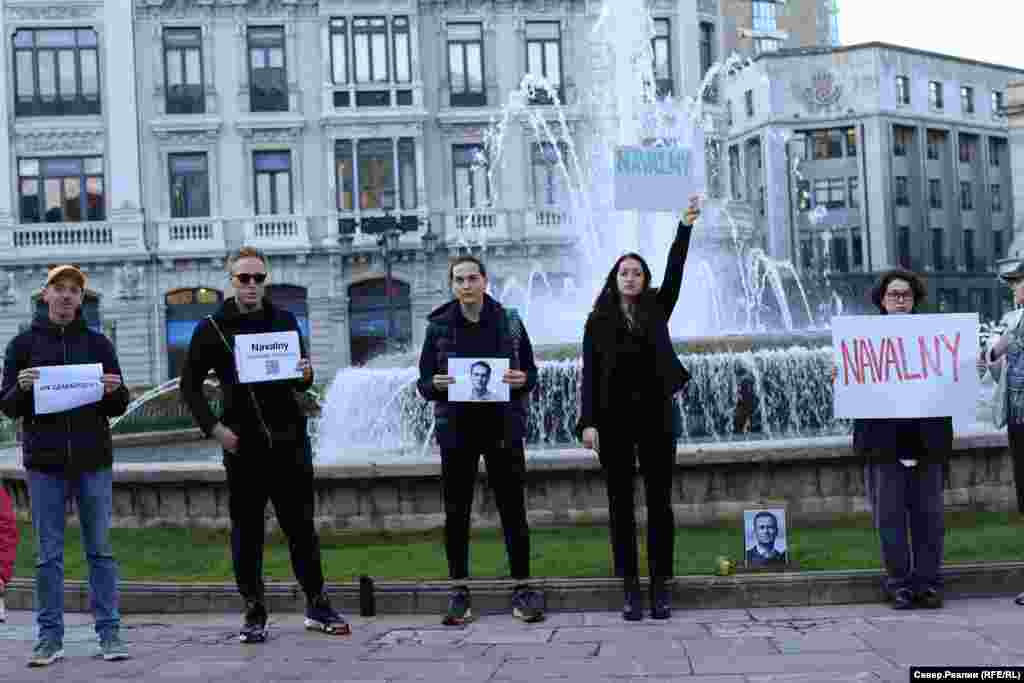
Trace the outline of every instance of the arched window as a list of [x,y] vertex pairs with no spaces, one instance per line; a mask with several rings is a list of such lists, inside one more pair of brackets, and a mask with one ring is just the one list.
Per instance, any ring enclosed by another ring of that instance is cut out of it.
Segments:
[[406,348],[411,344],[412,329],[410,285],[395,279],[391,280],[391,296],[389,300],[385,278],[380,278],[353,284],[349,289],[349,300],[352,365],[363,365],[374,356]]
[[223,293],[215,289],[203,288],[185,288],[170,291],[165,295],[167,352],[168,364],[168,377],[172,378],[180,376],[191,338],[195,328],[204,317],[216,313],[223,301]]
[[309,319],[307,297],[307,290],[299,286],[283,284],[272,284],[267,287],[266,295],[273,305],[294,314],[298,322],[301,334],[308,345],[310,337]]

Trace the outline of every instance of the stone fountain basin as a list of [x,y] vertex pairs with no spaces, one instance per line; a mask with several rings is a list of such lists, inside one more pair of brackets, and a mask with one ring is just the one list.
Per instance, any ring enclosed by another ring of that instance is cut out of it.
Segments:
[[[861,462],[853,453],[849,436],[825,437],[679,445],[673,483],[673,505],[677,523],[687,526],[741,518],[744,508],[785,505],[793,523],[819,522],[866,510]],[[218,444],[203,437],[199,429],[115,436],[114,525],[120,527],[176,526],[208,528],[228,528],[227,489]],[[442,527],[439,455],[429,451],[419,457],[405,452],[369,451],[344,454],[365,464],[316,464],[317,526],[329,530],[414,530]],[[608,516],[604,477],[592,452],[578,448],[528,450],[527,495],[528,516],[534,526],[605,524]],[[1014,475],[1005,432],[978,424],[957,434],[946,481],[945,502],[947,509],[1010,511],[1015,507]],[[0,451],[0,478],[11,493],[20,519],[29,519],[28,496],[16,446]],[[482,469],[474,504],[474,525],[495,528],[501,524]],[[125,462],[146,457],[166,462]],[[641,520],[643,489],[637,486]],[[269,525],[277,523],[268,513]]]

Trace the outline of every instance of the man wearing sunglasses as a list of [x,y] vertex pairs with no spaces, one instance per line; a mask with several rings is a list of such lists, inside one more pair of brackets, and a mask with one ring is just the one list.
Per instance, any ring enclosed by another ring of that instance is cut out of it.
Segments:
[[[299,334],[301,358],[296,369],[302,372],[302,378],[241,384],[233,351],[235,335],[301,331],[294,314],[274,306],[265,296],[268,279],[267,261],[259,250],[244,246],[227,261],[234,297],[226,300],[218,312],[200,322],[192,336],[181,378],[181,396],[202,430],[222,444],[228,485],[232,559],[238,589],[245,602],[245,617],[239,640],[250,644],[266,640],[267,615],[263,577],[264,513],[268,500],[272,502],[281,529],[287,538],[294,573],[307,598],[305,627],[333,635],[350,635],[349,625],[331,606],[325,593],[319,543],[313,520],[314,508],[312,455],[305,417],[295,394],[312,386],[313,374],[304,341]],[[203,390],[203,383],[211,370],[218,376],[223,394],[223,416],[219,418],[212,412]]]

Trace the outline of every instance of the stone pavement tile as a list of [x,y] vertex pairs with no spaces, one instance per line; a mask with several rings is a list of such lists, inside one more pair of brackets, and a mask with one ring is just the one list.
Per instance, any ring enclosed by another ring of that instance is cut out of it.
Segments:
[[[740,621],[747,622],[751,620],[747,611],[742,609],[719,609],[691,610],[673,609],[671,623],[705,623],[731,621]],[[593,612],[584,614],[583,626],[593,626],[620,625],[624,623],[620,612]]]
[[514,629],[495,627],[490,627],[474,624],[466,635],[464,642],[474,644],[509,644],[546,643],[551,640],[554,630],[533,628],[525,629]]
[[698,639],[711,637],[704,625],[691,623],[676,624],[670,621],[660,623],[650,622],[651,625],[629,624],[622,622],[613,626],[573,628],[561,628],[556,631],[551,642],[578,642],[643,641],[643,642]]
[[891,668],[891,663],[873,653],[866,652],[825,654],[819,653],[777,655],[724,655],[700,657],[691,657],[696,674],[770,674],[828,672],[868,672],[877,668],[886,669]]
[[864,640],[852,634],[831,632],[809,632],[805,633],[781,633],[772,638],[781,652],[785,654],[793,654],[805,652],[829,652],[852,651],[863,651],[868,649]]
[[925,640],[914,644],[903,644],[898,646],[874,647],[873,652],[889,661],[895,666],[907,667],[912,666],[972,666],[984,664],[989,665],[1009,665],[1024,659],[1020,654],[1007,652],[989,643],[943,643],[930,646]]
[[[988,626],[971,629],[980,636],[991,641],[1006,652],[1024,655],[1024,630],[1017,628],[1006,628],[1006,626]],[[1014,626],[1019,626],[1020,622],[1018,621]]]
[[796,607],[787,608],[793,618],[816,619],[814,618],[844,619],[856,617],[863,618],[892,615],[894,612],[888,604],[880,603],[865,603],[867,604],[843,605],[831,605]]
[[693,672],[688,657],[657,659],[650,661],[639,661],[622,658],[617,659],[597,658],[578,660],[505,661],[494,676],[494,681],[522,681],[532,683],[536,681],[555,678],[562,679],[594,681],[606,678],[618,678],[629,677],[642,678],[647,677],[688,676]]
[[791,619],[795,617],[791,607],[766,607],[764,608],[750,608],[748,612],[752,620],[760,622],[769,621],[774,621]]
[[696,662],[698,658],[728,656],[777,655],[779,651],[770,639],[762,637],[745,638],[710,639],[689,641],[685,643],[686,654]]
[[488,648],[485,657],[499,661],[514,660],[557,659],[582,659],[597,656],[599,643],[551,643],[547,644],[497,645]]
[[640,640],[630,640],[624,641],[615,639],[601,643],[598,655],[600,659],[612,659],[616,658],[629,659],[637,661],[648,661],[659,658],[681,658],[687,655],[686,647],[683,641],[673,639],[648,641]]
[[[861,671],[859,672],[817,672],[793,674],[748,675],[746,680],[750,683],[880,683],[886,679],[877,671]],[[900,677],[900,683],[906,683],[908,672],[899,672]]]
[[452,644],[462,642],[470,632],[466,629],[462,628],[448,627],[450,628],[426,629],[395,629],[382,634],[373,639],[373,642],[386,645],[392,645],[401,643],[426,644]]
[[413,661],[418,660],[423,661],[464,660],[480,658],[489,649],[487,645],[434,645],[398,644],[396,645],[386,645],[363,654],[360,658],[369,661]]
[[[318,678],[327,681],[347,680],[352,681],[374,680],[403,681],[415,680],[420,681],[454,683],[483,683],[491,679],[500,665],[498,662],[484,661],[446,661],[426,662],[357,661],[338,663],[322,663],[316,671],[303,672],[305,677],[300,680]],[[237,678],[235,683],[239,681],[276,680],[272,677]]]

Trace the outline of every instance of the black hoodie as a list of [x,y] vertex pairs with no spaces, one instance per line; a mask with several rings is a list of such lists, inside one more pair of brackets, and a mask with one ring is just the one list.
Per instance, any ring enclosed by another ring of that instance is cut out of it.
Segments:
[[[235,299],[230,297],[212,317],[226,338],[227,345],[209,319],[200,320],[192,336],[181,376],[181,397],[200,427],[208,436],[219,421],[234,432],[239,439],[238,453],[255,452],[271,447],[302,448],[306,442],[307,430],[306,420],[296,396],[296,391],[305,391],[313,384],[312,374],[306,379],[292,379],[239,385],[233,350],[235,335],[291,331],[300,332],[298,322],[292,313],[274,306],[265,298],[261,309],[251,313],[240,313]],[[223,416],[218,420],[202,391],[203,382],[211,368],[221,382],[224,404]],[[300,333],[301,356],[307,358],[308,352]]]
[[53,472],[75,473],[94,471],[111,467],[113,459],[109,419],[125,413],[131,396],[123,384],[117,391],[105,395],[100,402],[58,413],[35,415],[33,392],[20,389],[16,378],[21,370],[32,367],[101,363],[105,374],[122,374],[113,345],[105,336],[88,328],[79,311],[74,321],[63,327],[56,325],[46,316],[38,316],[30,327],[13,338],[6,348],[0,392],[0,411],[12,419],[24,418],[23,460],[25,468]]

